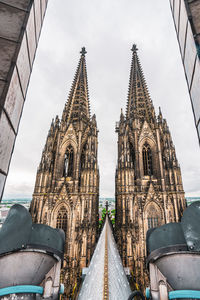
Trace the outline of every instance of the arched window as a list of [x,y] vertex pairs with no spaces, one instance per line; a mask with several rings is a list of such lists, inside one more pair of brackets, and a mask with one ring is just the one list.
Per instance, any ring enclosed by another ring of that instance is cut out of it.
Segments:
[[152,158],[152,154],[151,149],[148,143],[145,143],[143,147],[142,153],[143,157],[143,165],[144,173],[145,177],[147,175],[153,175],[153,171]]
[[73,147],[70,145],[66,150],[64,162],[64,169],[63,176],[66,177],[72,177],[73,175],[73,170],[74,158],[74,154]]
[[67,212],[65,207],[62,207],[59,211],[57,217],[56,228],[58,228],[63,229],[66,234],[67,230]]
[[161,217],[160,214],[160,209],[156,203],[153,202],[149,205],[148,205],[147,209],[145,215],[146,213],[147,229],[147,230],[154,227],[158,227],[160,224]]
[[157,216],[155,217],[150,217],[146,218],[148,219],[148,229],[155,227],[159,226],[158,225],[158,217]]

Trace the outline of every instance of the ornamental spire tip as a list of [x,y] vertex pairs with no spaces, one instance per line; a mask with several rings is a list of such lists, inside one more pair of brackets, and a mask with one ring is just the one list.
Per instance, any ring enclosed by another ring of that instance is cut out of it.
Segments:
[[136,53],[138,49],[136,44],[133,44],[131,51],[133,51],[133,54],[135,51]]
[[86,47],[82,47],[81,51],[80,52],[82,56],[86,56],[85,55],[87,52],[85,48]]

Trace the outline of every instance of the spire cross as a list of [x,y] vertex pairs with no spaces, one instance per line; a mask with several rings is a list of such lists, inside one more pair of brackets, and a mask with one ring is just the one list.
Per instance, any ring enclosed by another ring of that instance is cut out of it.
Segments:
[[138,49],[136,45],[137,44],[133,44],[131,51],[136,52]]
[[85,55],[87,52],[85,48],[86,47],[82,47],[81,52],[80,50],[81,55],[85,56]]

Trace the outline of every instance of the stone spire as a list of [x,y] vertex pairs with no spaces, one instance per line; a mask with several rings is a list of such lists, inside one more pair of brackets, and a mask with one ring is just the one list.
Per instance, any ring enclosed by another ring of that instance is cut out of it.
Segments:
[[141,289],[148,285],[148,277],[145,260],[145,242],[147,230],[169,222],[179,222],[181,216],[186,205],[181,176],[181,171],[177,161],[175,149],[167,123],[163,116],[160,108],[158,118],[156,118],[153,105],[149,95],[147,87],[139,60],[136,45],[132,46],[132,63],[131,67],[127,110],[125,119],[121,111],[119,124],[117,123],[116,130],[118,134],[118,158],[116,171],[115,184],[116,191],[115,202],[116,213],[115,218],[115,236],[124,267],[130,267],[130,272],[134,275],[135,287],[139,285]]
[[132,59],[130,75],[129,86],[127,105],[126,116],[127,119],[134,118],[140,118],[138,119],[143,120],[145,119],[149,121],[155,120],[155,113],[153,105],[149,95],[148,89],[145,80],[140,62],[137,53],[138,50],[135,44],[132,47]]
[[88,91],[87,74],[86,65],[85,54],[87,53],[86,51],[84,46],[81,51],[81,55],[78,66],[76,71],[71,90],[69,94],[69,97],[64,109],[62,119],[63,122],[67,123],[67,125],[71,122],[76,123],[81,119],[87,122],[90,118],[89,96]]

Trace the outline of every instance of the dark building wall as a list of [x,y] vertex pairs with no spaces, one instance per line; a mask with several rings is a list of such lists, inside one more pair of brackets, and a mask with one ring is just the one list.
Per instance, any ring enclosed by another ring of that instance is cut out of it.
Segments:
[[0,199],[1,199],[7,175],[16,137],[26,95],[28,85],[39,37],[48,0],[4,0],[0,2]]
[[170,0],[171,8],[178,39],[180,48],[181,55],[185,72],[187,82],[191,100],[192,107],[194,115],[195,123],[197,130],[199,141],[200,143],[200,0]]

